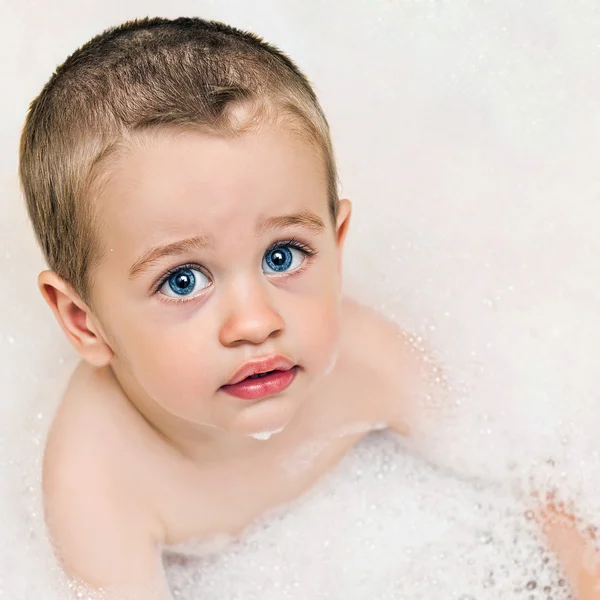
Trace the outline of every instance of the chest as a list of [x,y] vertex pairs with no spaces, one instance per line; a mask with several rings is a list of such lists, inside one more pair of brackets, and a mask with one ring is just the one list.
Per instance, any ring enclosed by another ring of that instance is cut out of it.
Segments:
[[357,600],[366,598],[428,600],[432,598],[461,598],[526,600],[532,598],[532,580],[539,591],[550,587],[552,599],[568,600],[568,590],[556,582],[560,576],[551,555],[542,554],[536,523],[526,519],[523,506],[507,487],[455,477],[406,452],[396,434],[371,434],[355,446],[337,467],[298,501],[257,520],[239,541],[211,547],[190,545],[165,555],[168,578],[180,598],[211,600],[260,598],[264,600],[324,600],[334,598]]
[[198,472],[189,468],[172,470],[166,488],[163,481],[162,489],[156,496],[159,500],[161,519],[165,526],[166,536],[164,543],[169,546],[210,541],[224,536],[229,539],[238,537],[255,519],[269,510],[294,500],[311,488],[319,479],[342,459],[351,447],[355,445],[368,431],[355,428],[328,438],[314,438],[296,446],[247,460],[241,459]]

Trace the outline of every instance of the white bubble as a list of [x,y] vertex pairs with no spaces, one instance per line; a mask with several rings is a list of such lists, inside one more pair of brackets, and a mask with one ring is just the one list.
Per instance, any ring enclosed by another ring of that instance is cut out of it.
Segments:
[[281,427],[276,429],[249,434],[249,436],[253,438],[258,440],[265,441],[269,439],[273,436],[283,431],[285,427]]

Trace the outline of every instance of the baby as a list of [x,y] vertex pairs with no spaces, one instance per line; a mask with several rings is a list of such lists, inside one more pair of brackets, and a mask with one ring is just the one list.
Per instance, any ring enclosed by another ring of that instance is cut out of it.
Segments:
[[[118,599],[145,600],[171,598],[161,564],[161,548],[224,534],[237,535],[263,511],[298,497],[370,430],[386,426],[409,438],[419,422],[419,398],[433,397],[442,404],[447,394],[437,368],[393,324],[341,295],[342,252],[352,213],[349,199],[338,199],[336,166],[327,121],[307,79],[286,55],[256,36],[216,22],[187,18],[172,20],[155,18],[129,22],[98,35],[62,64],[30,107],[20,143],[20,176],[31,220],[49,266],[39,277],[39,287],[65,334],[82,359],[72,377],[49,433],[43,469],[46,520],[56,553],[69,576]],[[595,575],[583,567],[584,541],[550,503],[541,503],[539,517],[559,555],[576,559],[565,566],[582,598],[594,597]]]

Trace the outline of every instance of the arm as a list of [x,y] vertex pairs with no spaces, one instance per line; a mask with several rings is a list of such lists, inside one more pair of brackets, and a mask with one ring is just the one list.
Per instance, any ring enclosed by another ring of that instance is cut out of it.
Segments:
[[[384,396],[387,402],[383,409],[384,419],[389,427],[406,438],[413,438],[421,448],[425,440],[421,439],[429,420],[440,420],[441,414],[436,414],[451,409],[451,399],[443,374],[426,352],[412,344],[409,336],[383,317],[376,315],[371,322],[371,334],[376,336],[376,346],[386,350],[381,355],[382,378],[387,378],[387,374],[391,374],[391,392]],[[600,600],[600,553],[594,544],[595,538],[593,533],[586,537],[577,529],[574,518],[563,509],[548,501],[539,506],[538,519],[551,549],[556,555],[575,595],[574,600]],[[436,430],[432,427],[429,431],[434,435]]]
[[104,592],[106,600],[172,600],[163,571],[159,547],[156,542],[158,533],[149,514],[111,478],[95,474],[91,478],[88,469],[83,473],[72,460],[64,463],[46,461],[44,472],[45,511],[46,521],[55,552],[68,577],[90,589]]
[[[553,503],[551,494],[544,503],[538,499],[537,518],[550,549],[556,556],[570,585],[574,595],[573,600],[600,600],[600,553],[595,532],[590,528],[587,535],[580,531],[573,516],[566,511],[562,505]],[[405,364],[416,372],[418,376],[410,381],[430,403],[431,408],[436,401],[439,408],[446,409],[451,405],[444,382],[444,378],[433,367],[434,363],[419,351],[411,352],[402,349],[403,339],[395,344],[397,350],[396,359],[404,351]],[[407,431],[406,421],[402,419],[402,413],[390,411],[391,418],[388,426],[401,434]],[[417,415],[424,407],[417,407],[417,403],[409,403],[417,412],[410,414],[410,425],[418,422]]]

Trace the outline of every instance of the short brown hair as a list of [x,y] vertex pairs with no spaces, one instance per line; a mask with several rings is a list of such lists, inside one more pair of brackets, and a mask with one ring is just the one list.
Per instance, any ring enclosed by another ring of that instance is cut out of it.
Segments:
[[[236,136],[269,116],[284,124],[320,150],[325,164],[330,212],[334,220],[337,213],[337,172],[328,123],[308,79],[285,54],[256,35],[218,22],[192,18],[145,18],[131,21],[105,31],[74,52],[56,71],[30,106],[21,137],[19,159],[19,174],[30,218],[49,267],[70,283],[85,302],[90,302],[89,275],[101,257],[91,197],[100,184],[103,168],[132,132],[164,127],[197,128],[201,131]],[[243,123],[236,119],[236,107],[253,109]]]

